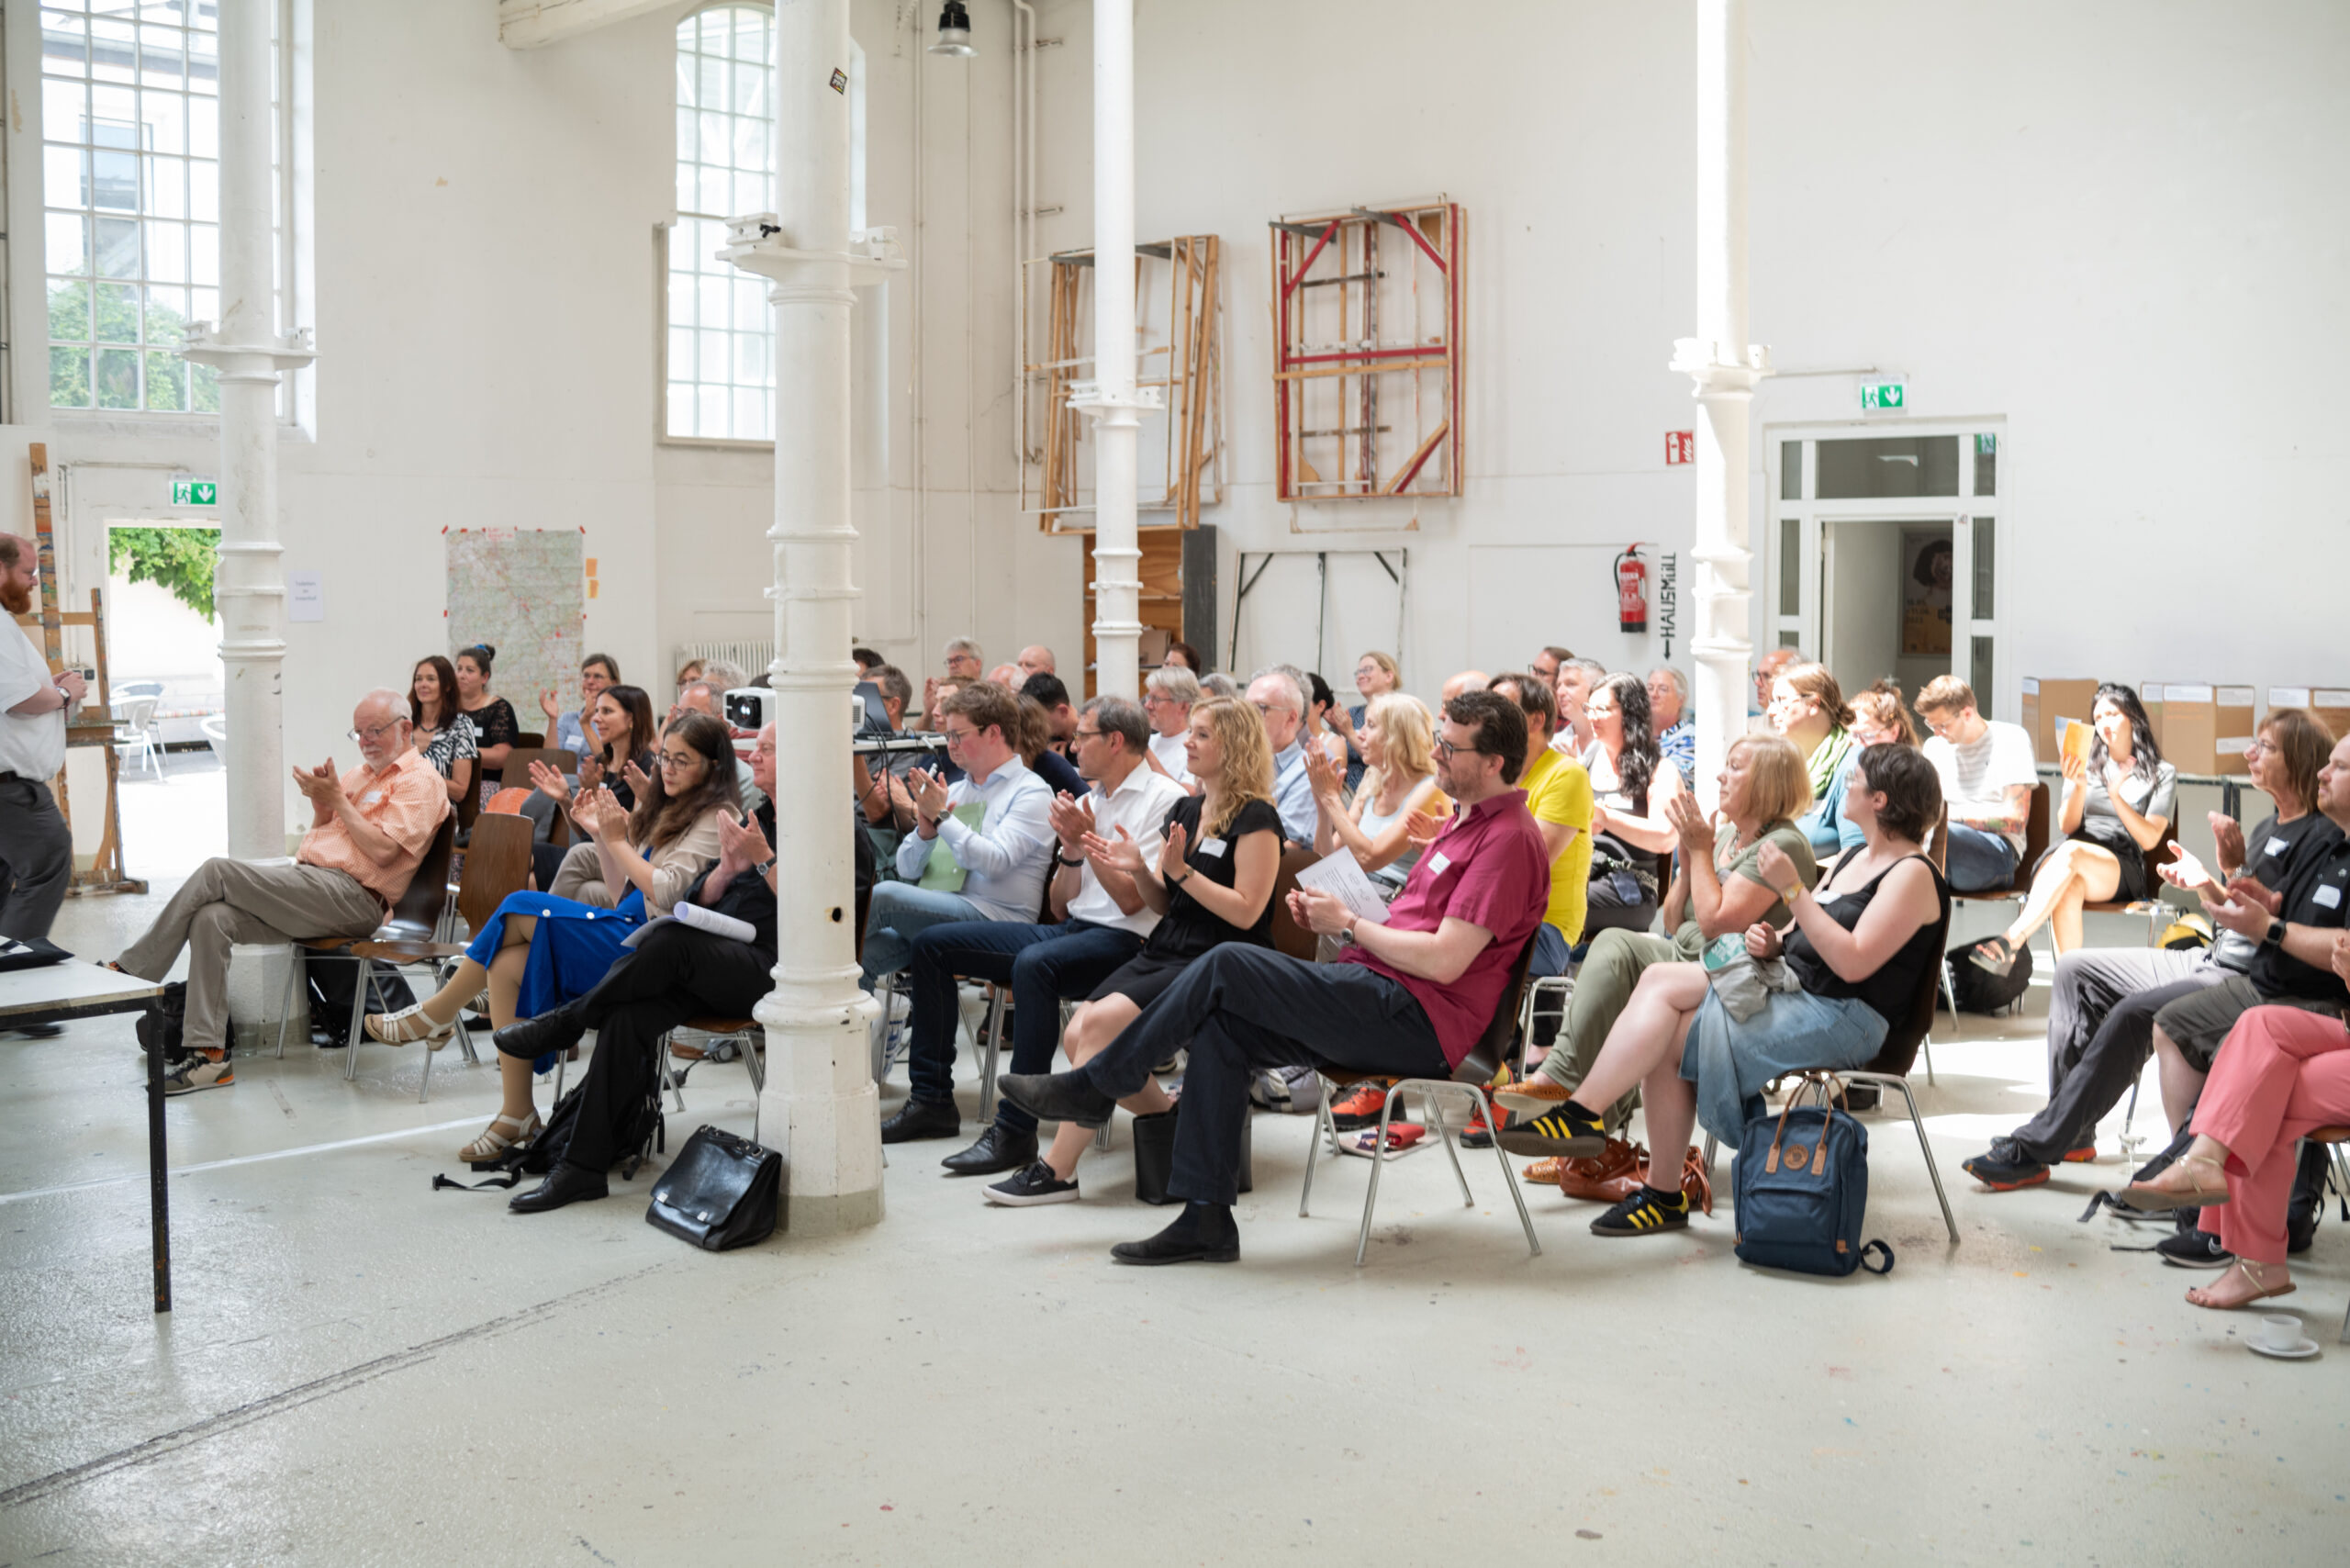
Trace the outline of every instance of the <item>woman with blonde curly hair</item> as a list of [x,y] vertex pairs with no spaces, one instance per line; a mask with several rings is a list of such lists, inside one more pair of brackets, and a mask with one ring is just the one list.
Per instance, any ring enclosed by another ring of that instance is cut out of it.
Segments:
[[[1192,707],[1186,746],[1188,769],[1204,790],[1169,807],[1158,842],[1137,841],[1121,828],[1114,842],[1088,834],[1082,841],[1087,857],[1104,882],[1129,881],[1145,904],[1161,916],[1137,957],[1103,981],[1074,1013],[1063,1038],[1071,1064],[1080,1064],[1110,1043],[1198,957],[1229,940],[1271,946],[1272,892],[1281,861],[1281,823],[1272,801],[1273,762],[1261,715],[1247,701],[1214,698]],[[986,1191],[987,1201],[1009,1207],[1076,1200],[1075,1165],[1092,1134],[1065,1122],[1043,1158]],[[1173,1103],[1153,1085],[1138,1115],[1170,1111]]]
[[1398,890],[1418,858],[1419,847],[1408,835],[1410,815],[1438,801],[1434,773],[1434,739],[1428,715],[1416,699],[1399,693],[1383,693],[1371,700],[1359,736],[1367,766],[1350,806],[1343,799],[1343,780],[1338,769],[1323,756],[1310,751],[1305,760],[1319,817],[1315,845],[1317,853],[1327,855],[1342,844],[1352,852],[1365,872]]

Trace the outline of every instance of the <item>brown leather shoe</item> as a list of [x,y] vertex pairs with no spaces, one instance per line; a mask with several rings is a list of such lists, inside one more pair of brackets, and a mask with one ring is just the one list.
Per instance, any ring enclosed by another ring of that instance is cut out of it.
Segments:
[[1535,1072],[1523,1081],[1495,1087],[1491,1091],[1493,1099],[1505,1109],[1538,1117],[1571,1099],[1574,1091],[1549,1077]]
[[1530,1184],[1558,1184],[1562,1168],[1568,1162],[1558,1157],[1549,1157],[1532,1161],[1522,1170],[1522,1180]]
[[1564,1160],[1559,1182],[1562,1195],[1572,1198],[1615,1203],[1628,1195],[1629,1188],[1620,1184],[1639,1185],[1639,1174],[1648,1157],[1647,1149],[1619,1137],[1610,1137],[1600,1156],[1585,1159],[1571,1159]]

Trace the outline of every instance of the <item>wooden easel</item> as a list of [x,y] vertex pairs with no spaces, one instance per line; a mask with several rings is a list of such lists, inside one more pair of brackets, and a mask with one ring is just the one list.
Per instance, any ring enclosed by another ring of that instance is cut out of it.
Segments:
[[[64,671],[62,630],[68,625],[91,628],[96,676],[96,702],[68,715],[67,747],[100,747],[105,753],[106,792],[103,835],[91,867],[73,873],[68,892],[147,892],[147,881],[129,877],[124,863],[118,798],[118,761],[111,708],[107,648],[101,591],[93,588],[87,613],[59,610],[50,487],[44,442],[28,445],[41,601],[39,613],[16,617],[19,626],[39,625],[44,653],[53,675]],[[62,768],[52,782],[52,792],[70,830],[72,817],[66,769]]]

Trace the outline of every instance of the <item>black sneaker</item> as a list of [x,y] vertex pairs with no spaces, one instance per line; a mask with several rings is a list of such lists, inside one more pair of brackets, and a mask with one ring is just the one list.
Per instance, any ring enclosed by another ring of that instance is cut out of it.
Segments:
[[1006,1180],[985,1188],[982,1198],[989,1204],[1002,1206],[1032,1206],[1076,1201],[1080,1198],[1080,1184],[1075,1179],[1060,1180],[1046,1162],[1039,1159],[1030,1163]]
[[1504,1148],[1513,1153],[1550,1155],[1572,1159],[1595,1158],[1604,1152],[1607,1140],[1603,1118],[1580,1115],[1569,1102],[1547,1114],[1504,1129],[1499,1137]]
[[2051,1167],[2027,1154],[2011,1137],[1994,1137],[1989,1151],[1963,1162],[1962,1168],[1992,1192],[2006,1192],[2047,1182]]
[[1634,1237],[1687,1228],[1689,1221],[1689,1203],[1684,1193],[1662,1194],[1644,1185],[1590,1224],[1593,1234],[1606,1237]]
[[2288,1254],[2300,1255],[2311,1249],[2322,1214],[2331,1167],[2331,1150],[2328,1146],[2305,1142],[2301,1148],[2287,1220]]
[[1878,1110],[1882,1100],[1881,1087],[1872,1083],[1850,1084],[1844,1090],[1843,1106],[1850,1114]]
[[2234,1255],[2222,1248],[2215,1235],[2198,1229],[2179,1232],[2155,1244],[2154,1250],[2168,1264],[2181,1268],[2212,1270],[2224,1269],[2235,1261]]

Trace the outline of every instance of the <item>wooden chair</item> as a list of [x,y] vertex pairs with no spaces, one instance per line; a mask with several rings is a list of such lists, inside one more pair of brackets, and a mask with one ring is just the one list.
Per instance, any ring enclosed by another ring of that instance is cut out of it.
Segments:
[[[1959,1243],[1960,1237],[1907,1075],[1930,1027],[1934,1013],[1942,964],[1930,963],[1922,970],[1907,1017],[1889,1032],[1877,1056],[1860,1070],[1835,1070],[1846,1083],[1874,1083],[1885,1091],[1901,1092],[1920,1146],[1952,1245]],[[1948,912],[1934,930],[1933,953],[1940,954],[1946,949],[1950,918]],[[1718,1138],[1708,1133],[1703,1160],[1709,1178],[1718,1149]]]
[[1296,888],[1298,874],[1322,858],[1311,846],[1292,846],[1283,850],[1272,895],[1272,918],[1271,934],[1275,949],[1284,955],[1308,963],[1315,961],[1319,947],[1316,935],[1297,924],[1288,910],[1288,894]]
[[517,747],[537,749],[544,747],[546,739],[544,732],[518,731],[516,744]]
[[[530,765],[532,761],[544,762],[558,772],[567,775],[575,774],[577,767],[577,756],[566,748],[546,748],[541,745],[518,744],[509,753],[499,778],[499,786],[531,788]],[[523,741],[534,739],[525,734]]]
[[[1489,1022],[1476,1044],[1447,1080],[1406,1078],[1391,1081],[1379,1125],[1379,1151],[1373,1155],[1355,1260],[1358,1267],[1364,1264],[1382,1170],[1396,1155],[1384,1151],[1385,1133],[1404,1092],[1418,1092],[1429,1125],[1442,1141],[1467,1208],[1475,1204],[1436,1096],[1446,1093],[1465,1095],[1481,1110],[1489,1127],[1499,1122],[1486,1088],[1505,1059],[1517,1018],[1520,998],[1535,940],[1530,935],[1515,960]],[[1316,1147],[1308,1159],[1299,1213],[1306,1217],[1313,1180],[1324,1138],[1336,1158],[1337,1134],[1330,1116],[1331,1089],[1351,1086],[1381,1076],[1326,1066],[1318,1069],[1325,1086],[1316,1115]],[[1532,1256],[1541,1251],[1509,1159],[1495,1141],[1494,1147],[1504,1182],[1516,1206]]]

